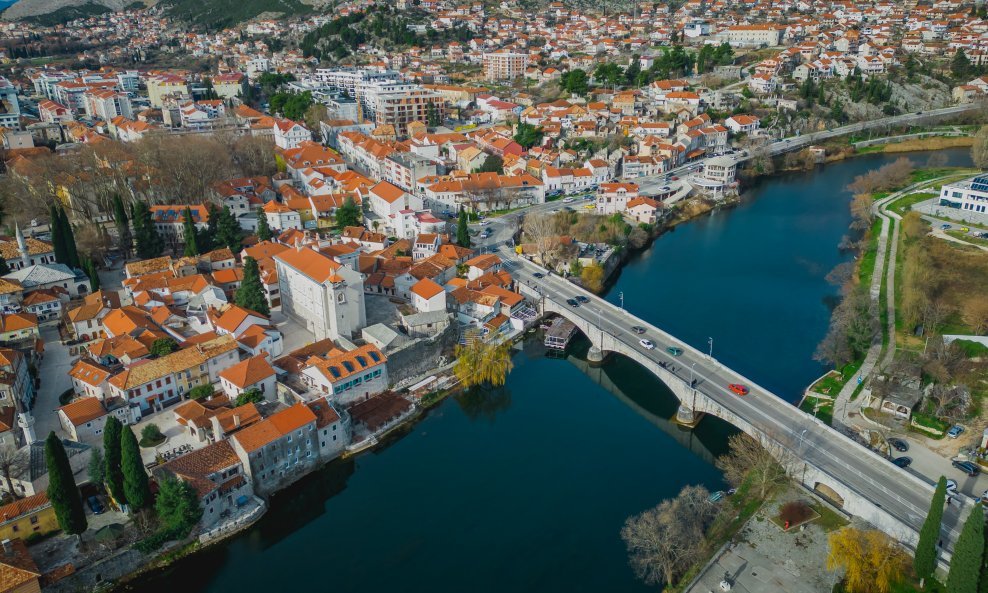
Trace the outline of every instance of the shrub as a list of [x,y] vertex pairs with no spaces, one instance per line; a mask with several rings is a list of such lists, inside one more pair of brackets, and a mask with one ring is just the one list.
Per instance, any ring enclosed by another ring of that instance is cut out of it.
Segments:
[[198,400],[210,397],[214,394],[214,387],[209,383],[208,385],[201,385],[195,387],[189,391],[189,397],[193,400]]
[[788,522],[790,527],[798,525],[806,521],[813,515],[813,511],[808,505],[801,501],[791,501],[781,507],[779,515],[779,519],[784,523]]
[[154,446],[165,440],[165,437],[156,424],[149,424],[142,428],[140,446],[149,447]]

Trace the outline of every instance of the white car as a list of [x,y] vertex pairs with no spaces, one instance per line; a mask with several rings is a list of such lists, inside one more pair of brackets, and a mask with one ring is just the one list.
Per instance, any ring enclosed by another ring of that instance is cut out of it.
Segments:
[[571,203],[574,201],[572,197],[568,197],[563,200],[564,203]]
[[642,347],[646,349],[651,350],[655,348],[655,347],[654,343],[647,339],[641,339],[639,342]]
[[488,222],[490,221],[484,220],[479,223],[479,226],[486,226],[491,223]]
[[946,482],[946,493],[951,496],[957,496],[958,493],[957,490],[958,485],[956,481],[952,479],[948,479]]

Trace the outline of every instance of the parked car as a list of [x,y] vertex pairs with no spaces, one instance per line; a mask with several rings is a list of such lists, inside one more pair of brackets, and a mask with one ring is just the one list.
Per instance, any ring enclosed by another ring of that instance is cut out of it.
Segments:
[[482,220],[479,224],[481,226],[485,226],[489,224],[490,224],[490,222],[486,220]]
[[732,392],[739,396],[743,396],[749,394],[749,389],[747,386],[740,384],[729,384],[728,387]]
[[571,298],[566,300],[566,303],[572,307],[579,307],[579,302],[575,299]]
[[577,301],[581,303],[581,304],[585,304],[590,302],[589,298],[583,295],[579,295],[575,297]]
[[954,425],[947,431],[947,436],[951,438],[958,438],[961,433],[964,432],[964,428],[959,425]]
[[912,459],[908,456],[904,456],[893,459],[892,463],[901,468],[906,468],[912,463]]
[[565,203],[571,203],[575,200],[571,197],[568,197],[562,200]]
[[650,350],[654,349],[654,343],[647,339],[641,339],[639,343],[644,348]]
[[957,496],[958,492],[957,491],[958,485],[956,481],[952,479],[946,479],[946,493],[951,496]]
[[951,225],[949,224],[942,224],[941,227],[942,230],[949,230],[951,227]]
[[675,356],[680,356],[683,354],[683,350],[680,348],[672,346],[668,346],[666,350],[670,355]]
[[644,334],[646,330],[643,327],[639,326],[632,326],[631,329],[635,334],[639,335]]
[[972,477],[977,476],[980,471],[978,466],[974,463],[969,461],[963,461],[956,460],[952,461],[953,468],[954,467],[964,472],[968,475]]
[[888,441],[889,445],[893,447],[897,451],[904,452],[909,450],[908,443],[901,439],[895,438],[889,438]]
[[103,513],[105,509],[103,505],[100,501],[98,497],[94,495],[95,496],[90,496],[87,500],[87,504],[94,515],[98,515]]

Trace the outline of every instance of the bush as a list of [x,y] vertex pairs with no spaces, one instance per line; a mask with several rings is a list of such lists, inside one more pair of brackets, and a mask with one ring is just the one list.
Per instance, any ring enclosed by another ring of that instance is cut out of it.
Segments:
[[214,393],[214,387],[210,384],[202,385],[195,387],[189,391],[189,397],[193,400],[198,400],[211,397]]
[[808,505],[801,501],[791,501],[782,506],[780,510],[779,519],[784,525],[787,521],[790,527],[794,527],[806,521],[813,516],[813,511]]
[[157,445],[164,441],[165,437],[161,432],[159,428],[156,424],[147,424],[142,430],[140,444],[143,447],[152,447]]
[[65,405],[71,402],[74,397],[75,393],[73,388],[71,388],[59,395],[59,401],[60,405]]

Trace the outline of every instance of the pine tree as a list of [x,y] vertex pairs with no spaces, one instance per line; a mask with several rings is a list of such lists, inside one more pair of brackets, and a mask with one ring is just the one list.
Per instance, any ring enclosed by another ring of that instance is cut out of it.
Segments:
[[57,263],[67,264],[68,259],[65,238],[61,228],[62,219],[59,213],[59,209],[56,205],[52,205],[49,212],[50,220],[50,233],[53,245],[54,255]]
[[105,465],[105,477],[108,489],[116,503],[123,505],[127,502],[123,484],[123,475],[121,467],[121,439],[122,423],[115,417],[110,415],[105,424],[103,438]]
[[207,210],[207,228],[197,232],[197,246],[201,253],[208,253],[218,246],[215,239],[221,212],[218,206],[214,203],[210,203]]
[[962,48],[958,48],[951,62],[951,72],[956,79],[961,79],[967,76],[971,69],[971,62]]
[[235,254],[241,251],[242,231],[236,219],[232,214],[228,206],[224,206],[218,216],[216,235],[216,246],[223,246],[227,247]]
[[954,548],[946,585],[946,593],[975,593],[978,589],[978,583],[985,544],[984,539],[984,512],[981,504],[977,503],[972,509],[964,525]]
[[60,230],[64,235],[64,243],[66,250],[67,261],[66,265],[73,269],[81,268],[81,262],[78,253],[74,235],[73,227],[69,221],[64,209],[59,209],[60,217]]
[[258,222],[257,237],[259,241],[269,241],[272,237],[272,233],[267,220],[266,216],[261,213],[258,218]]
[[45,443],[45,458],[49,479],[47,495],[55,512],[59,526],[66,533],[76,535],[83,533],[88,527],[79,491],[74,479],[71,467],[62,443],[54,432],[50,432]]
[[143,259],[159,257],[164,249],[164,244],[153,222],[151,212],[146,202],[140,201],[134,204],[132,212],[132,218],[137,249],[137,255]]
[[269,307],[264,292],[263,286],[260,278],[258,265],[255,259],[249,256],[244,259],[244,265],[243,278],[240,286],[237,290],[235,297],[235,301],[238,306],[261,313],[266,316],[270,314]]
[[461,209],[458,216],[456,235],[456,241],[458,245],[468,248],[471,246],[471,241],[469,233],[467,215],[466,211]]
[[133,239],[127,214],[123,201],[119,194],[115,194],[113,198],[113,206],[115,223],[119,240],[119,245],[126,255],[131,251]]
[[927,517],[921,529],[915,553],[913,566],[917,576],[921,579],[931,578],[936,568],[937,560],[937,546],[940,539],[941,524],[946,494],[946,478],[941,476],[934,493]]
[[120,450],[124,492],[132,511],[136,511],[145,508],[151,504],[151,495],[148,483],[148,477],[143,464],[137,439],[130,426],[121,426],[121,437]]
[[187,205],[184,211],[183,232],[185,242],[184,251],[184,256],[193,257],[199,255],[199,250],[197,244],[197,233],[195,225],[193,221],[191,208]]

